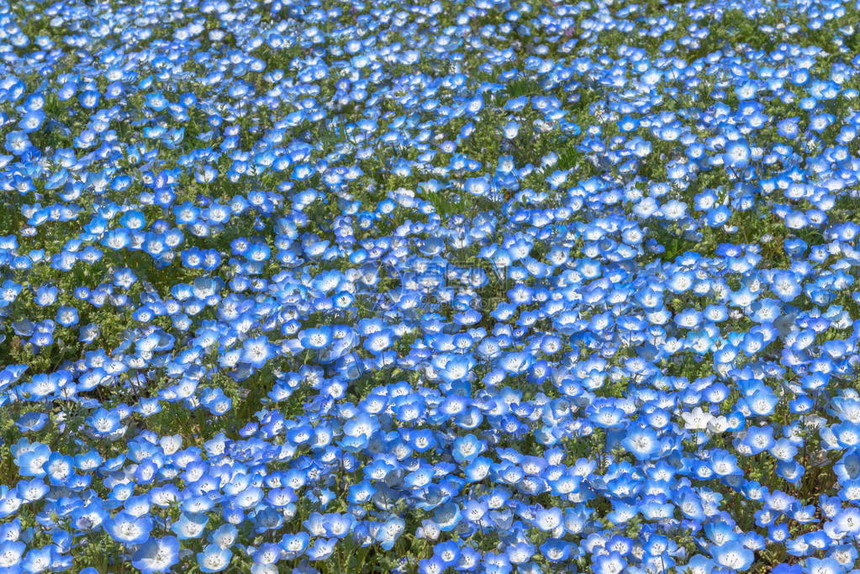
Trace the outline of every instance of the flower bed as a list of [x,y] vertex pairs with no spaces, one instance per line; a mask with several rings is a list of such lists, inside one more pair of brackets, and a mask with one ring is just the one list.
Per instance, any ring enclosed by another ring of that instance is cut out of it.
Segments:
[[0,7],[0,573],[253,572],[333,573],[562,572],[844,574],[857,563],[860,523],[860,378],[858,372],[860,238],[860,97],[860,5],[846,2],[428,2],[281,0],[14,1]]

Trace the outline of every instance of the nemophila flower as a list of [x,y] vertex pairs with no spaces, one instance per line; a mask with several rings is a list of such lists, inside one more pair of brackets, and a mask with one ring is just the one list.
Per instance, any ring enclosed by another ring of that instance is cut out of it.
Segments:
[[740,473],[741,472],[735,456],[728,452],[714,449],[710,453],[709,461],[715,475],[720,476],[727,476]]
[[307,549],[306,554],[311,561],[320,561],[328,559],[336,549],[337,539],[328,539],[320,538],[315,541],[313,545]]
[[860,443],[860,424],[845,421],[830,427],[833,437],[842,448],[852,448],[858,446]]
[[147,540],[152,527],[152,520],[148,517],[136,517],[124,511],[120,511],[116,516],[105,521],[104,529],[115,540],[126,545],[138,544]]
[[121,422],[119,411],[109,411],[103,408],[99,408],[90,416],[86,420],[87,424],[97,436],[106,437],[115,433],[120,428]]
[[742,572],[748,570],[754,561],[754,556],[753,552],[746,548],[739,542],[731,539],[724,544],[712,547],[711,552],[715,562],[722,567]]
[[250,339],[244,342],[241,360],[255,368],[262,368],[265,364],[274,354],[274,349],[264,334],[260,336]]
[[34,502],[41,499],[50,491],[50,487],[42,480],[38,478],[35,478],[31,480],[23,480],[19,482],[16,488],[18,496],[26,503]]
[[226,396],[221,389],[217,389],[211,393],[207,393],[204,397],[202,401],[203,406],[207,408],[212,415],[217,416],[221,416],[228,412],[232,405],[232,399]]
[[16,539],[10,540],[7,539],[0,542],[0,567],[14,571],[13,569],[18,569],[20,572],[20,561],[24,554],[27,548],[25,543]]
[[135,552],[132,557],[132,565],[145,574],[153,573],[168,572],[172,566],[178,562],[179,558],[180,543],[177,539],[171,536],[160,538],[151,538],[142,544]]
[[207,516],[203,513],[183,512],[180,516],[178,521],[174,522],[171,528],[178,540],[194,539],[201,536],[209,520]]
[[746,435],[741,442],[745,448],[744,454],[750,456],[758,454],[773,447],[775,443],[773,435],[773,429],[769,426],[749,426]]
[[856,563],[858,556],[858,551],[851,545],[846,544],[842,545],[837,545],[831,548],[828,552],[827,557],[832,558],[842,566],[847,568]]
[[163,111],[167,106],[169,102],[162,92],[154,92],[147,95],[145,101],[145,105],[149,108],[157,112]]
[[119,221],[123,228],[134,231],[136,231],[144,228],[146,224],[146,220],[143,212],[136,210],[129,210],[123,214]]
[[228,523],[223,525],[209,534],[208,540],[222,548],[228,548],[233,545],[237,537],[238,531],[234,525]]
[[197,562],[201,571],[208,573],[220,572],[226,569],[229,565],[233,555],[229,549],[223,549],[214,544],[210,544],[204,548],[202,552],[197,553]]
[[56,300],[58,295],[58,291],[57,287],[50,285],[46,285],[38,288],[35,294],[35,300],[36,304],[44,307],[53,304]]
[[627,415],[625,411],[610,404],[605,404],[598,407],[593,413],[589,415],[589,419],[596,425],[603,428],[621,428]]
[[42,125],[46,116],[44,112],[41,109],[29,111],[21,117],[21,119],[18,124],[19,129],[26,133],[30,133],[39,129]]
[[853,507],[839,510],[833,518],[835,527],[837,531],[853,536],[857,534],[860,529],[860,511]]
[[294,559],[302,555],[309,544],[309,536],[307,532],[300,532],[294,535],[288,534],[284,536],[279,545],[286,555],[286,559]]
[[595,557],[592,566],[594,572],[602,574],[616,574],[624,571],[628,564],[621,555],[613,551],[613,552]]
[[24,560],[21,565],[24,572],[31,573],[36,573],[44,571],[51,567],[62,567],[61,560],[58,560],[58,554],[56,546],[52,545],[48,545],[41,548],[33,548],[27,553]]
[[751,396],[747,397],[745,400],[752,414],[758,416],[768,416],[773,412],[779,400],[777,396],[768,388],[759,388],[753,392]]
[[392,549],[395,543],[405,528],[405,524],[400,518],[391,518],[386,521],[375,525],[374,539],[378,541],[383,549],[388,550]]
[[62,306],[57,310],[56,322],[65,327],[70,327],[77,324],[79,320],[78,310],[74,307]]
[[419,561],[418,567],[418,571],[424,574],[439,573],[443,572],[448,566],[439,557],[435,556],[429,559],[423,559]]
[[860,455],[855,448],[848,450],[838,462],[834,465],[833,470],[836,475],[838,480],[842,482],[854,480],[860,477]]
[[836,574],[844,571],[844,566],[836,560],[832,558],[827,558],[819,559],[812,557],[806,558],[806,571],[817,574]]
[[12,131],[6,134],[5,145],[5,150],[19,157],[33,148],[26,131]]
[[301,332],[299,338],[302,345],[305,349],[317,350],[326,347],[330,342],[332,337],[330,328],[326,326],[322,326],[318,328],[308,329]]
[[62,484],[72,475],[73,469],[73,461],[72,457],[55,452],[48,459],[43,467],[46,471],[48,477],[51,483],[57,485]]
[[503,136],[507,139],[515,139],[519,133],[520,125],[517,121],[511,120],[502,126],[502,132]]
[[100,93],[96,90],[87,90],[80,93],[78,97],[79,103],[83,108],[88,110],[96,108],[98,106],[100,99]]
[[772,286],[772,290],[783,302],[789,302],[795,299],[802,291],[802,283],[799,277],[790,272],[778,272],[773,275]]
[[456,461],[461,463],[466,462],[470,462],[473,460],[485,450],[486,446],[484,442],[478,439],[473,434],[468,434],[463,437],[459,437],[454,441],[453,448],[453,456]]
[[16,420],[15,424],[21,432],[36,432],[44,428],[51,418],[45,413],[36,411],[32,411],[22,415],[19,419]]
[[255,565],[275,565],[280,558],[281,551],[277,544],[271,543],[264,543],[255,549],[252,557],[254,561]]
[[51,455],[51,448],[41,443],[31,443],[25,439],[21,439],[14,445],[10,449],[13,456],[15,465],[18,467],[20,475],[27,477],[44,477],[47,473],[44,467]]
[[739,168],[744,167],[750,162],[750,149],[745,142],[739,140],[727,144],[723,160],[725,165],[730,168]]
[[643,426],[639,426],[628,430],[621,442],[624,448],[639,460],[646,460],[655,456],[661,450],[661,445],[658,436],[653,430]]

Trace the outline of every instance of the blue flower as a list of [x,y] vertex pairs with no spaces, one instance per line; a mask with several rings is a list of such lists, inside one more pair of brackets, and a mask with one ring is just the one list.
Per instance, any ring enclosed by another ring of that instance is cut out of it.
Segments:
[[125,511],[121,511],[112,518],[105,521],[105,530],[113,539],[126,545],[140,544],[148,539],[153,526],[151,518],[147,517],[137,517]]
[[454,440],[452,453],[455,460],[460,463],[467,463],[472,461],[486,449],[486,444],[470,433],[463,437],[459,437]]
[[7,539],[0,542],[0,567],[7,568],[12,571],[17,568],[20,572],[20,561],[24,554],[27,548],[24,542],[16,540],[11,540]]
[[5,141],[5,149],[9,152],[15,155],[20,156],[30,151],[33,147],[28,137],[27,132],[23,131],[12,131],[7,133]]
[[374,538],[379,542],[381,547],[385,550],[391,550],[395,543],[402,533],[405,527],[405,522],[397,517],[393,517],[382,523],[380,523],[375,526]]
[[32,411],[22,415],[15,423],[15,424],[21,432],[36,432],[42,429],[50,420],[49,416],[45,413],[36,411]]
[[209,573],[221,572],[229,566],[232,558],[232,552],[228,549],[223,549],[214,544],[210,544],[204,548],[202,552],[197,553],[197,562],[202,572]]
[[121,422],[120,416],[118,412],[114,410],[109,410],[102,408],[98,408],[91,416],[87,417],[85,422],[93,431],[96,436],[105,437],[112,435],[120,428]]
[[746,548],[739,542],[735,540],[729,540],[724,544],[716,546],[711,549],[711,553],[716,563],[722,567],[741,572],[748,570],[754,561],[754,556],[753,552]]
[[183,512],[177,521],[172,524],[171,529],[179,540],[193,539],[200,537],[203,533],[206,526],[208,524],[209,518],[204,513]]
[[330,343],[332,336],[330,327],[326,326],[320,326],[322,327],[304,330],[300,333],[299,338],[304,348],[315,350],[322,349]]
[[42,125],[46,116],[41,109],[29,111],[21,117],[18,126],[24,133],[31,133],[39,129]]
[[286,559],[291,560],[295,559],[303,555],[309,544],[309,536],[307,532],[300,532],[296,534],[285,534],[279,544],[282,550],[284,551]]
[[311,547],[307,549],[306,554],[311,561],[320,561],[328,559],[336,549],[337,539],[334,538],[330,539],[318,538]]
[[274,354],[275,350],[264,334],[255,338],[249,339],[243,343],[242,361],[250,365],[255,368],[262,368]]
[[651,429],[643,426],[639,426],[629,430],[621,442],[622,446],[639,460],[647,460],[652,458],[661,451],[661,444],[657,434]]
[[172,566],[178,562],[179,558],[180,543],[177,539],[171,536],[160,538],[150,538],[139,547],[132,556],[132,565],[144,574],[168,572]]
[[627,561],[617,552],[614,551],[607,554],[595,557],[592,566],[592,570],[597,574],[606,574],[623,571],[628,565]]

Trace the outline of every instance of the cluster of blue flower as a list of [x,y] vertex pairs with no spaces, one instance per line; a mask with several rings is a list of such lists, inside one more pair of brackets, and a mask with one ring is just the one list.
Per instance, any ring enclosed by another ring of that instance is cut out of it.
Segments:
[[860,292],[852,290],[860,269],[860,31],[860,5],[838,0],[660,2],[495,0],[294,0],[0,0],[0,573],[323,572],[511,572],[844,574],[854,569],[860,545]]

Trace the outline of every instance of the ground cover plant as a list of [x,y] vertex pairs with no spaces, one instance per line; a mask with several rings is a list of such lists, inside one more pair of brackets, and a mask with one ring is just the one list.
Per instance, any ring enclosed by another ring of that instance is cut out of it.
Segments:
[[511,572],[843,574],[854,570],[860,544],[860,290],[860,196],[860,5],[839,0],[640,2],[305,0],[0,1],[0,489],[0,573],[375,573]]

